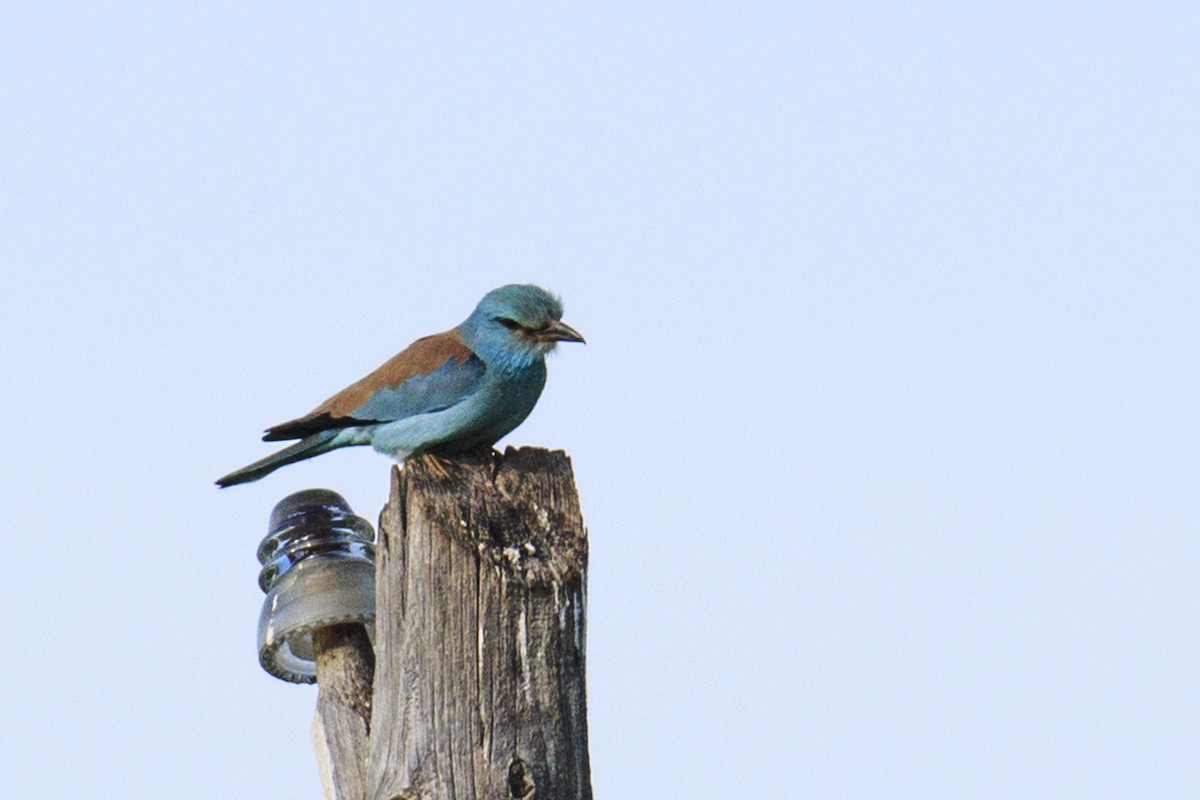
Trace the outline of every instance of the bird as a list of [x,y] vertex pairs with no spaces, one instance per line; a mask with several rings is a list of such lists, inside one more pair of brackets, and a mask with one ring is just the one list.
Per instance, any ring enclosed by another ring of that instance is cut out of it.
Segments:
[[368,445],[400,462],[417,455],[445,457],[490,446],[515,428],[531,413],[546,383],[545,357],[561,342],[586,342],[580,333],[562,321],[562,301],[547,290],[531,284],[507,284],[486,294],[465,321],[453,329],[420,338],[369,374],[326,400],[306,415],[265,429],[263,441],[299,441],[216,480],[220,488],[256,481],[286,465],[349,446]]

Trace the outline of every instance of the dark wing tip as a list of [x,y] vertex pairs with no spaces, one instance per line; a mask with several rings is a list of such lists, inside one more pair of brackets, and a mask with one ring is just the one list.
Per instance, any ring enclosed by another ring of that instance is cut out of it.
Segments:
[[262,440],[266,442],[300,439],[324,431],[365,425],[376,424],[378,420],[365,420],[352,417],[334,417],[328,412],[322,412],[275,425],[265,430]]

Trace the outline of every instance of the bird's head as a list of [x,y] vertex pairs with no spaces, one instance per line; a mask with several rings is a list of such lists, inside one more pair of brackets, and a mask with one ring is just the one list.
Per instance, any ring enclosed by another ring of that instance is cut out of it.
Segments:
[[562,302],[549,292],[531,284],[510,284],[488,292],[461,327],[464,339],[486,362],[520,368],[551,352],[559,341],[584,342],[583,336],[561,320]]

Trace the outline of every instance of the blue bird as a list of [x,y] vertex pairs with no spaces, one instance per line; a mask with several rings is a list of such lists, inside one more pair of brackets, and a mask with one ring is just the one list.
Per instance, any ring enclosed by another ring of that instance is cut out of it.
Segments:
[[532,411],[546,382],[545,356],[560,342],[584,342],[583,336],[562,321],[561,300],[535,285],[513,284],[489,292],[465,321],[452,330],[421,338],[368,375],[339,392],[304,416],[266,429],[263,441],[300,440],[286,448],[216,480],[220,487],[255,481],[283,466],[347,446],[367,445],[398,460],[421,454],[447,456],[491,445],[518,426]]

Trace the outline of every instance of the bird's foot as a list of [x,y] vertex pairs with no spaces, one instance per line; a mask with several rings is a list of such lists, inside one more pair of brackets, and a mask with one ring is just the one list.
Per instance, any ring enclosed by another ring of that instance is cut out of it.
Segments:
[[430,473],[440,480],[447,480],[450,476],[450,468],[453,462],[449,459],[430,453],[425,453],[420,456]]

